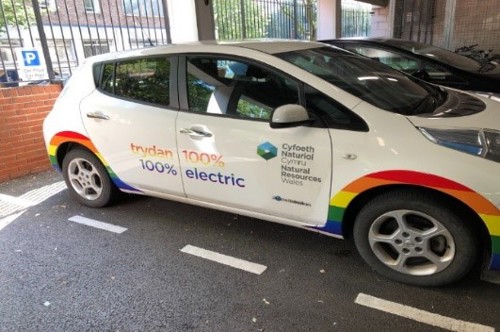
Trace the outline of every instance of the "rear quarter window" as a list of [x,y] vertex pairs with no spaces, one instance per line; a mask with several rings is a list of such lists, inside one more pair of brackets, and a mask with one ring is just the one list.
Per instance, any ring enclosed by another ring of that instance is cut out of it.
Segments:
[[102,91],[122,98],[142,102],[166,106],[170,104],[170,62],[168,58],[164,57],[153,58],[133,59],[102,64],[98,88]]

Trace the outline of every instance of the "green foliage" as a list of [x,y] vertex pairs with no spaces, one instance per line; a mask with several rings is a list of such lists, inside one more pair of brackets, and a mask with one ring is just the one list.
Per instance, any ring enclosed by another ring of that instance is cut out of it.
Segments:
[[273,109],[265,108],[255,104],[251,101],[243,100],[245,99],[240,99],[237,106],[237,113],[242,117],[260,119],[269,119]]
[[216,0],[214,3],[214,13],[218,36],[219,40],[226,40],[246,38],[260,38],[265,37],[269,20],[261,4],[254,0]]
[[28,4],[25,0],[1,0],[0,5],[0,32],[4,32],[9,25],[18,25],[21,27],[26,27],[31,24],[35,23],[35,18],[33,10],[31,6],[27,5],[25,7],[25,3]]
[[[296,29],[294,36],[283,36],[287,38],[294,38],[310,40],[316,40],[317,17],[316,12],[317,4],[317,0],[297,0],[294,2],[291,1],[287,2],[279,2],[280,11],[278,16],[285,16],[288,21],[292,22],[296,19],[297,20]],[[278,25],[277,29],[280,29],[279,24],[286,26],[290,24],[277,16],[276,20]]]
[[225,40],[247,38],[282,38],[315,39],[316,35],[316,12],[317,0],[281,0],[277,1],[261,0],[215,0],[214,4],[215,22],[219,40]]

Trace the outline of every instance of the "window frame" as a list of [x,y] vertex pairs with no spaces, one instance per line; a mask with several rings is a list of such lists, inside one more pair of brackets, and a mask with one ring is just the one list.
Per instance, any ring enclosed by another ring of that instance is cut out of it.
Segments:
[[56,3],[56,1],[54,0],[40,0],[38,1],[39,7],[40,9],[49,11],[53,11],[57,10]]
[[[163,6],[163,2],[160,0],[155,0],[157,5],[160,4],[162,8],[154,7],[152,0],[122,0],[122,7],[124,15],[128,17],[139,17],[137,18],[156,17],[163,18],[165,14],[165,10]],[[127,8],[127,4],[131,6],[136,2],[140,6],[143,2],[146,7],[149,3],[151,11],[146,11],[144,12],[140,11],[134,12],[133,7],[128,7]],[[155,10],[159,11],[155,14]],[[130,11],[126,10],[130,8]]]
[[[101,12],[100,8],[100,4],[99,0],[84,0],[83,3],[84,9],[86,13],[91,13],[100,14]],[[86,3],[87,1],[91,2],[92,6],[92,8],[89,8]]]

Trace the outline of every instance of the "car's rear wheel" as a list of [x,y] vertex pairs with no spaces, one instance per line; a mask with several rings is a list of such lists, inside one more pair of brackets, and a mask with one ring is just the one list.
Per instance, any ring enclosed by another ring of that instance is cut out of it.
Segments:
[[422,193],[403,191],[393,191],[377,197],[365,205],[357,216],[354,227],[354,240],[359,252],[365,261],[375,270],[389,278],[405,283],[422,286],[438,286],[448,284],[458,280],[468,273],[475,264],[478,254],[478,248],[474,234],[469,225],[464,224],[472,220],[463,220],[448,206],[441,203]]
[[116,195],[117,190],[115,186],[112,182],[105,168],[95,155],[86,150],[80,149],[73,149],[64,157],[62,170],[64,178],[71,195],[77,199],[80,203],[90,207],[102,207],[110,204]]

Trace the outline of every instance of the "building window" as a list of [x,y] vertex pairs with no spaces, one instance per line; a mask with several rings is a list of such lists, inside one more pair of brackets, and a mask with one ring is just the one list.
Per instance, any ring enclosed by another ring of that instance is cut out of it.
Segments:
[[131,16],[137,16],[144,17],[157,16],[164,17],[163,4],[161,0],[123,0],[124,10],[125,14]]
[[99,0],[84,0],[84,7],[86,12],[91,13],[100,13],[100,7]]
[[50,57],[54,62],[58,60],[60,62],[72,62],[76,60],[75,54],[72,41],[68,40],[64,40],[58,39],[53,41],[49,40],[48,42],[49,46],[49,51]]
[[104,40],[105,41],[93,40],[83,40],[84,55],[86,58],[91,56],[108,53],[110,52],[110,45],[108,41]]
[[141,48],[153,46],[157,45],[157,41],[155,39],[151,39],[151,38],[149,39],[142,40],[131,39],[130,42],[130,48]]
[[56,9],[55,2],[55,0],[39,0],[39,5],[40,9],[43,9],[52,11]]
[[[1,61],[2,59],[4,65],[14,65],[15,57],[15,48],[21,47],[21,45],[20,40],[16,39],[0,39],[0,53]],[[0,65],[1,67],[1,62]]]

